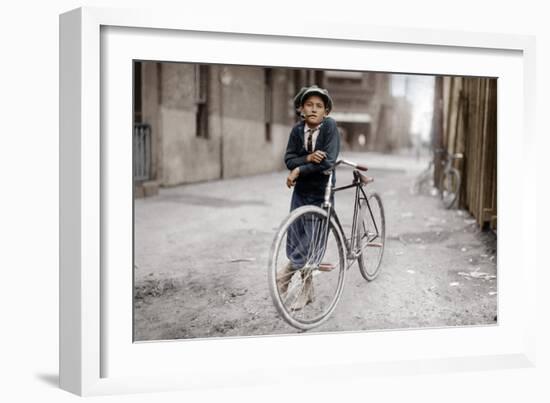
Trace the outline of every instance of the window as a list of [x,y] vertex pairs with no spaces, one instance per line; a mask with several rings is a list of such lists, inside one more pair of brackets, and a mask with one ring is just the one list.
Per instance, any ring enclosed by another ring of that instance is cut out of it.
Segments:
[[142,121],[142,66],[141,62],[134,61],[133,66],[133,77],[134,83],[133,87],[134,93],[134,122],[138,122],[138,123]]
[[195,65],[195,92],[196,114],[196,137],[208,138],[208,100],[209,78],[209,65]]
[[273,109],[273,69],[269,68],[265,68],[265,78],[264,82],[265,92],[264,90],[265,96],[265,139],[268,143],[272,141],[272,131]]

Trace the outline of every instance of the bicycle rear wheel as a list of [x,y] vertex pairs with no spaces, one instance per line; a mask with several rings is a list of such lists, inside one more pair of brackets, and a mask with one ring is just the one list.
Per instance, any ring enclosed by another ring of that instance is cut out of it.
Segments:
[[385,244],[385,219],[383,205],[380,197],[377,193],[373,193],[368,196],[368,202],[362,196],[359,201],[359,208],[357,222],[357,248],[362,252],[358,257],[358,263],[361,275],[367,280],[372,281],[379,275]]
[[[309,205],[293,210],[279,228],[272,244],[268,268],[268,280],[271,297],[278,312],[288,324],[296,328],[306,330],[319,326],[328,318],[335,308],[342,292],[345,278],[345,267],[344,246],[340,230],[332,218],[329,223],[326,211],[318,207]],[[300,308],[300,302],[308,301],[306,305]]]
[[460,174],[456,168],[451,168],[448,172],[443,172],[443,176],[441,192],[441,197],[443,204],[445,208],[450,209],[454,205],[457,200],[460,187],[461,183],[461,178]]

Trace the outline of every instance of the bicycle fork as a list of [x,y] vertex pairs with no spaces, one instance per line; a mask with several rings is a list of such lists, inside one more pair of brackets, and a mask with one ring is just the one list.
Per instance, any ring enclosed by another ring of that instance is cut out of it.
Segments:
[[327,219],[324,225],[324,228],[321,229],[321,233],[323,234],[323,249],[322,247],[323,252],[319,259],[318,263],[322,262],[326,251],[328,239],[330,228],[330,224],[332,205],[331,200],[330,202],[332,191],[332,185],[333,171],[331,171],[325,188],[324,201],[321,207],[326,210],[327,214]]
[[[352,240],[355,240],[355,250],[351,250],[350,255],[355,259],[363,254],[367,247],[382,247],[381,242],[374,242],[379,236],[379,230],[376,219],[373,214],[370,202],[361,185],[359,185],[356,194],[355,210],[352,228]],[[374,232],[370,232],[370,228],[365,228],[360,215],[362,213],[360,204],[360,200],[364,200],[366,205],[366,210],[370,216]],[[361,239],[364,235],[366,237],[366,241],[361,248]],[[360,234],[360,227],[362,224],[364,228],[365,234]]]

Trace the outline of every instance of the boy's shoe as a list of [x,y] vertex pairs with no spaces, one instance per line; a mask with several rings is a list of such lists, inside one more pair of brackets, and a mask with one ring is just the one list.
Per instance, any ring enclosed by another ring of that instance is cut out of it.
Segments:
[[301,293],[296,301],[291,305],[291,310],[295,311],[303,309],[306,305],[314,301],[314,290],[312,278],[313,278],[311,270],[306,273],[306,277],[304,280],[304,272],[302,272],[302,278],[304,282]]
[[280,294],[282,297],[286,293],[291,279],[295,272],[292,268],[292,264],[293,263],[289,262],[277,272],[276,279],[277,286]]

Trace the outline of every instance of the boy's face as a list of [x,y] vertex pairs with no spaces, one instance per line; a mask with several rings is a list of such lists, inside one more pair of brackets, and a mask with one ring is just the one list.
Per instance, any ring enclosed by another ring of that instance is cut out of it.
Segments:
[[304,102],[302,107],[302,111],[305,116],[305,120],[308,125],[313,127],[319,125],[323,120],[327,114],[325,105],[323,100],[320,96],[316,95],[310,95]]

